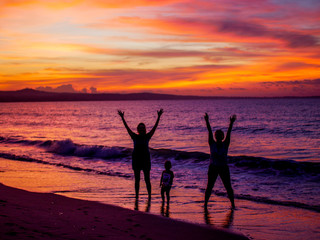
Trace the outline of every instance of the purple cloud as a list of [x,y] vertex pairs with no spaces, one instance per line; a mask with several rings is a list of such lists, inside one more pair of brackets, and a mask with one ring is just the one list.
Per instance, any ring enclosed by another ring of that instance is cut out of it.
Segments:
[[293,48],[317,46],[318,42],[316,38],[312,35],[307,34],[303,34],[298,32],[266,27],[263,25],[244,21],[238,20],[228,20],[226,21],[214,21],[213,24],[217,27],[217,31],[221,33],[230,33],[234,34],[238,36],[247,37],[267,37],[284,41],[288,47]]
[[50,92],[62,92],[75,93],[76,91],[71,84],[66,84],[68,85],[62,85],[55,88],[48,86],[43,87],[41,86],[36,88],[36,90]]
[[[81,93],[86,93],[89,91],[85,88],[84,88],[80,91],[75,90],[72,84],[67,84],[65,85],[61,85],[57,87],[53,87],[47,86],[44,87],[42,86],[35,88],[36,90],[48,92],[65,93],[76,93],[83,92]],[[91,93],[97,93],[97,88],[93,87],[90,88]]]
[[319,79],[307,80],[303,80],[285,81],[280,81],[270,82],[272,81],[266,82],[261,82],[260,84],[264,86],[270,87],[271,86],[281,87],[290,86],[302,86],[304,85],[313,86],[317,88],[320,88],[320,77]]

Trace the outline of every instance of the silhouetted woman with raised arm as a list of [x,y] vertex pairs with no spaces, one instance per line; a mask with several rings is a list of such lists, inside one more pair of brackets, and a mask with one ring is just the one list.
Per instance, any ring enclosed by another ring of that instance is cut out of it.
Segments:
[[206,209],[213,187],[219,174],[226,190],[232,206],[232,208],[235,208],[234,199],[234,195],[233,190],[231,185],[230,174],[229,168],[227,164],[227,155],[230,142],[231,131],[233,126],[233,124],[236,119],[236,115],[230,116],[230,122],[226,137],[224,140],[224,134],[222,130],[215,131],[215,140],[214,140],[211,127],[209,121],[209,117],[206,112],[204,116],[209,135],[208,140],[210,148],[210,163],[208,173],[208,180],[207,187],[205,193],[205,203],[204,205]]
[[144,177],[148,193],[149,199],[151,198],[151,190],[150,175],[151,165],[149,149],[149,142],[155,131],[158,125],[161,116],[163,112],[163,108],[157,111],[158,116],[156,122],[154,126],[150,132],[146,133],[146,127],[144,123],[138,123],[137,130],[138,134],[134,133],[128,126],[124,118],[124,112],[118,110],[118,114],[119,114],[122,120],[124,125],[133,141],[134,145],[132,156],[132,167],[134,171],[135,181],[135,186],[136,198],[140,197],[139,196],[140,180],[140,175],[141,169],[144,173]]

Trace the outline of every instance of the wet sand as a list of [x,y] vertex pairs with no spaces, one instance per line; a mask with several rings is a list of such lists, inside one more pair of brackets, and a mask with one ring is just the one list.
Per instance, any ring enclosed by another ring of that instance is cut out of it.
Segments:
[[[171,204],[162,206],[158,181],[152,181],[153,193],[151,202],[148,201],[144,182],[141,183],[141,193],[139,201],[135,203],[133,179],[99,175],[67,169],[60,167],[41,164],[15,161],[0,158],[0,183],[13,187],[43,194],[20,191],[0,186],[0,223],[1,239],[24,239],[16,234],[25,234],[26,239],[31,234],[35,239],[56,238],[79,239],[98,239],[103,238],[112,239],[175,239],[168,230],[171,225],[175,225],[177,219],[185,221],[190,223],[181,223],[181,234],[196,226],[197,229],[205,229],[203,235],[209,231],[226,233],[225,231],[242,234],[252,239],[295,239],[320,239],[320,216],[318,212],[291,207],[272,205],[236,199],[236,210],[231,210],[229,200],[225,197],[217,196],[213,194],[208,205],[208,211],[203,210],[203,193],[196,189],[172,188],[171,193]],[[183,239],[192,236],[196,239],[203,239],[188,233]],[[50,201],[52,197],[60,200]],[[177,234],[175,228],[170,232]],[[147,221],[145,225],[138,221]],[[86,200],[90,201],[75,200],[71,198]],[[162,225],[162,221],[170,226]],[[16,192],[10,197],[11,191]],[[2,234],[9,234],[3,238]],[[49,237],[50,233],[55,237]],[[57,195],[47,193],[57,193]],[[67,198],[58,195],[63,195]]]
[[247,239],[246,237],[233,233],[221,230],[188,223],[150,214],[101,203],[70,198],[50,193],[35,193],[6,186],[1,184],[0,187],[0,238],[5,239],[106,239],[209,239]]

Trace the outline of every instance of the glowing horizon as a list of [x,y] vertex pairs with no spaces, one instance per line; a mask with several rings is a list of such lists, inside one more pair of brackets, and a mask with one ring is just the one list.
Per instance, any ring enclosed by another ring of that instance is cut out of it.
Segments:
[[56,88],[62,85],[71,85],[78,91],[85,89],[96,89],[100,92],[136,92],[147,91],[151,92],[190,95],[225,96],[313,96],[320,94],[320,2],[312,0],[301,1],[295,0],[247,0],[239,2],[232,0],[166,0],[162,1],[148,0],[129,1],[87,0],[52,1],[48,0],[1,0],[0,5],[0,90],[16,90],[24,88]]

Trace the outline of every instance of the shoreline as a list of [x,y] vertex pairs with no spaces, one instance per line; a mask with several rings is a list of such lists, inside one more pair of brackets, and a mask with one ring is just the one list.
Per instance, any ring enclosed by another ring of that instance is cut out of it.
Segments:
[[36,193],[6,186],[0,183],[0,207],[1,211],[0,218],[0,235],[1,239],[23,239],[27,238],[40,239],[71,239],[154,239],[223,239],[249,239],[244,236],[239,234],[221,229],[194,224],[163,217],[151,214],[102,203],[71,198],[51,193]]
[[[318,212],[291,207],[254,202],[240,199],[236,201],[236,209],[232,211],[228,197],[213,195],[205,212],[203,206],[203,193],[197,189],[173,188],[170,204],[170,210],[166,205],[162,206],[159,188],[154,188],[151,203],[147,199],[147,192],[143,183],[141,190],[139,201],[135,203],[134,190],[134,181],[130,179],[71,170],[62,167],[10,160],[0,158],[0,182],[5,185],[39,194],[42,193],[46,195],[55,194],[73,199],[81,199],[86,201],[114,206],[127,209],[135,213],[139,210],[149,215],[152,214],[172,219],[215,229],[220,229],[242,234],[251,239],[261,240],[265,239],[280,240],[289,238],[293,240],[306,239],[319,239],[320,233],[318,222],[319,216]],[[11,221],[2,218],[7,207],[1,208],[2,204],[9,204],[0,201],[0,215],[1,227],[19,224],[15,218],[11,217]],[[17,196],[23,203],[19,208],[28,210],[35,219],[42,215],[33,213],[39,206],[24,207],[27,198]],[[84,208],[82,213],[77,218],[86,217],[84,210],[91,214]],[[155,178],[151,184],[156,187],[159,182]],[[133,231],[134,227],[130,226],[123,231]],[[109,221],[107,217],[103,227],[107,227]],[[35,239],[44,239],[44,236],[36,235]],[[28,212],[21,221],[26,223]],[[0,192],[0,200],[7,195]],[[66,239],[78,239],[78,237],[69,237]],[[72,226],[67,218],[66,224]],[[31,231],[32,236],[39,233]],[[147,229],[153,229],[152,223]],[[20,226],[27,230],[29,226]],[[5,239],[17,239],[9,236]],[[42,221],[47,222],[50,216]],[[76,208],[73,212],[80,212]],[[124,218],[123,223],[128,224]],[[170,235],[165,238],[172,239]],[[46,227],[40,231],[46,231]],[[16,208],[10,207],[12,211]],[[117,239],[128,239],[125,237]],[[89,225],[96,226],[89,222]],[[63,211],[58,211],[64,215]],[[141,232],[141,236],[146,234]],[[41,227],[42,222],[38,223]],[[132,237],[131,239],[140,239]],[[159,239],[149,237],[151,239]]]

